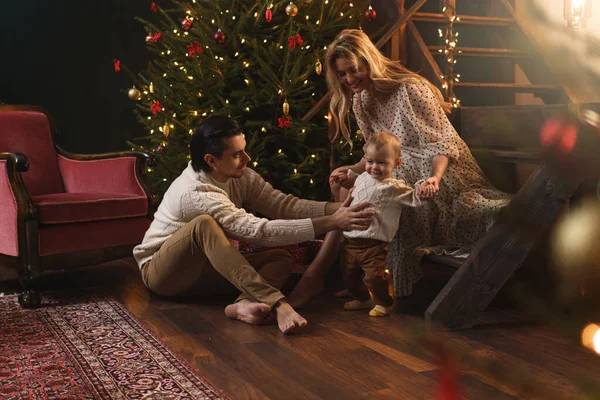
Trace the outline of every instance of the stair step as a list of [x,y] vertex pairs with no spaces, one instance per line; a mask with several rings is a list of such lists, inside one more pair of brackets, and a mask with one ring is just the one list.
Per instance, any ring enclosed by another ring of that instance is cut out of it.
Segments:
[[489,89],[495,89],[510,90],[514,92],[521,93],[542,93],[551,92],[559,89],[557,86],[549,84],[525,84],[503,83],[477,82],[458,82],[453,85],[456,89],[456,87],[472,88]]
[[[506,58],[516,58],[529,56],[527,52],[520,50],[504,48],[484,48],[462,47],[456,47],[454,55],[457,56],[491,57]],[[443,55],[444,46],[428,46],[428,49],[435,55]]]
[[[513,18],[491,17],[480,16],[458,15],[459,20],[454,22],[456,24],[481,25],[492,26],[510,26],[516,22]],[[412,18],[414,21],[429,22],[436,22],[443,23],[447,21],[444,15],[440,13],[432,13],[416,12]]]

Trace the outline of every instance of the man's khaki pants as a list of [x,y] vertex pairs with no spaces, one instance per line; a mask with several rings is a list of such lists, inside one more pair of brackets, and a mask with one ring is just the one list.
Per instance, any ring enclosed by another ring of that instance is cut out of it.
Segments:
[[236,288],[242,293],[236,301],[246,299],[272,306],[285,296],[279,290],[288,278],[295,261],[289,252],[281,249],[275,249],[244,256],[230,242],[218,224],[209,216],[203,215],[195,218],[171,236],[142,268],[142,277],[146,286],[155,293],[165,296],[186,295],[210,295],[234,293]]

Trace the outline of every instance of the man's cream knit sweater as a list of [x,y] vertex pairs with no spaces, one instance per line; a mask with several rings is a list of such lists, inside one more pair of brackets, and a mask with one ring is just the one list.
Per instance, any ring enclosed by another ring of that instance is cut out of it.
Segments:
[[[325,215],[325,202],[303,200],[276,190],[254,171],[248,168],[239,179],[233,178],[224,183],[215,181],[208,173],[194,171],[190,163],[180,176],[173,182],[167,191],[141,244],[134,248],[133,254],[139,266],[150,260],[154,254],[172,234],[199,215],[210,215],[221,227],[228,237],[248,243],[269,246],[285,245],[303,242],[314,238],[314,230],[311,218]],[[241,208],[246,207],[274,220],[259,218]]]

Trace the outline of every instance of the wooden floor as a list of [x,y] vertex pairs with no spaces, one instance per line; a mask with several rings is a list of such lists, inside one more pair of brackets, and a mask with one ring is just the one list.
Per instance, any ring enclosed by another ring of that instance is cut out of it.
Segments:
[[302,333],[283,336],[274,325],[255,327],[227,319],[222,312],[229,299],[163,299],[149,293],[142,283],[133,259],[125,259],[103,265],[49,278],[43,286],[53,290],[65,288],[100,288],[118,299],[152,331],[231,399],[436,399],[440,368],[437,355],[425,339],[444,344],[459,358],[461,397],[467,399],[513,399],[536,398],[576,399],[589,398],[583,391],[587,383],[600,380],[600,357],[586,350],[575,342],[564,338],[537,324],[520,322],[515,323],[511,313],[497,311],[492,314],[503,316],[506,322],[463,331],[427,334],[422,316],[396,312],[388,318],[369,318],[366,312],[349,312],[342,309],[343,301],[334,297],[330,289],[301,312],[310,323]]

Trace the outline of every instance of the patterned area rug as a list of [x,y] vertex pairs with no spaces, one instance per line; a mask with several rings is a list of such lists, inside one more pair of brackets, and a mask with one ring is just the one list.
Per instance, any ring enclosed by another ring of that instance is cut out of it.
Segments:
[[199,376],[189,365],[175,355],[158,339],[116,301],[104,295],[74,295],[64,296],[44,294],[42,307],[35,310],[22,309],[18,304],[16,296],[0,297],[0,399],[199,399],[228,399],[207,381]]

